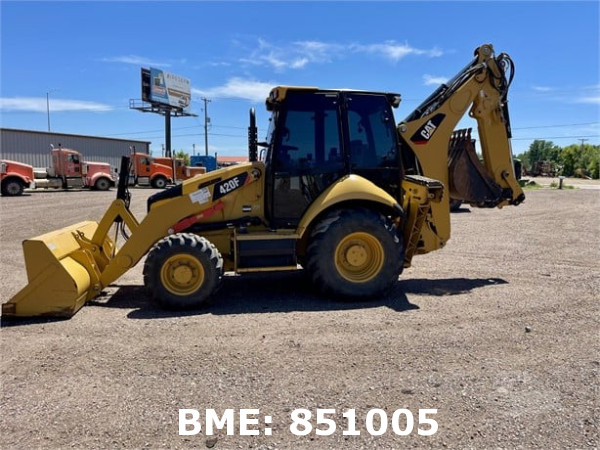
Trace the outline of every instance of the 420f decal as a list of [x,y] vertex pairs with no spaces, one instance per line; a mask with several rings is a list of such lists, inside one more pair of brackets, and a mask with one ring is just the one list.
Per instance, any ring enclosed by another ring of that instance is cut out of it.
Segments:
[[213,201],[218,199],[241,187],[245,184],[248,177],[248,172],[243,173],[228,179],[221,181],[215,185],[213,193]]

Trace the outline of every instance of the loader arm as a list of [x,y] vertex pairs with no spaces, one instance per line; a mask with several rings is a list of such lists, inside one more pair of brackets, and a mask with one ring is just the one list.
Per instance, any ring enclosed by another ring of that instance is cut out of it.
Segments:
[[[110,208],[100,222],[91,242],[100,248],[100,243],[104,241],[113,223],[120,217],[124,220],[131,232],[130,236],[104,268],[99,277],[100,287],[105,287],[116,280],[131,268],[136,265],[157,241],[166,236],[186,229],[200,221],[209,223],[243,218],[242,209],[237,203],[253,204],[261,201],[260,192],[262,188],[257,182],[261,179],[262,170],[255,168],[261,163],[242,165],[202,175],[194,179],[187,180],[177,187],[159,194],[149,201],[148,213],[139,224],[122,200],[115,200]],[[219,190],[219,186],[232,186],[225,189]],[[230,180],[240,180],[237,184]]]
[[[261,174],[264,170],[260,162],[209,173],[186,181],[180,185],[155,195],[143,220],[139,222],[128,209],[129,197],[124,191],[123,181],[127,178],[128,170],[121,170],[118,195],[99,222],[86,221],[24,241],[23,246],[29,284],[2,306],[2,316],[38,316],[43,315],[69,317],[76,313],[86,302],[98,296],[103,289],[137,264],[159,239],[188,227],[197,221],[217,222],[221,228],[226,226],[226,221],[243,215],[240,203],[261,205],[262,197],[258,194],[262,191]],[[108,234],[115,224],[126,238],[120,249]],[[258,205],[254,210],[261,211]]]
[[[496,57],[491,45],[483,45],[475,50],[475,58],[449,82],[441,86],[397,126],[404,154],[414,155],[404,161],[407,174],[424,176],[441,182],[446,189],[441,202],[432,202],[430,213],[423,228],[423,241],[435,243],[427,251],[442,247],[450,237],[449,193],[452,186],[461,192],[454,194],[477,207],[502,207],[509,204],[516,205],[524,200],[524,194],[514,174],[512,159],[510,122],[507,101],[507,93],[512,78],[513,66],[509,56],[503,53]],[[483,166],[477,159],[469,132],[455,131],[455,127],[468,110],[470,116],[476,120],[483,158]]]

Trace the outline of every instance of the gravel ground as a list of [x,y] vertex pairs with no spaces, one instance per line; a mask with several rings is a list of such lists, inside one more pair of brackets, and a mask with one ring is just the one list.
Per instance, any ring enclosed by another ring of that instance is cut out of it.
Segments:
[[[102,296],[69,320],[3,321],[1,335],[0,447],[5,448],[285,448],[597,448],[599,421],[599,251],[600,195],[596,189],[555,190],[528,190],[525,204],[500,210],[477,210],[466,207],[452,216],[453,237],[445,249],[416,258],[387,297],[370,303],[338,303],[314,295],[301,272],[227,278],[218,300],[209,310],[180,314],[162,312],[149,303],[142,290],[141,264],[125,275]],[[0,198],[0,291],[5,302],[26,283],[21,240],[83,220],[100,218],[115,192],[37,192],[17,198]],[[178,436],[178,411],[181,407],[204,410],[259,408],[259,436],[240,436],[237,417],[235,435],[219,431],[217,436]],[[290,432],[291,412],[298,408],[335,408],[336,431],[331,436],[295,436]],[[414,431],[407,436],[396,435],[390,424],[382,436],[371,436],[364,424],[369,411],[376,408],[386,411],[390,423],[394,411],[407,408],[415,417]],[[431,436],[417,435],[419,409],[437,409],[438,432]],[[133,211],[142,218],[149,190],[134,190]],[[359,435],[344,435],[347,424],[341,413],[354,408]],[[272,416],[271,435],[264,434],[266,416]]]

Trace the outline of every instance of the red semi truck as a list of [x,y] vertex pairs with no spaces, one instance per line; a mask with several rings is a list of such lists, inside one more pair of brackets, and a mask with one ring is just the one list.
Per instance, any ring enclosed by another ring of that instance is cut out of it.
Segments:
[[32,166],[18,162],[9,160],[0,160],[0,188],[2,196],[12,196],[21,195],[25,188],[35,188],[34,171]]
[[155,158],[147,154],[134,152],[130,154],[131,160],[130,185],[149,185],[155,188],[164,188],[169,184],[173,183],[173,170],[171,164],[164,164],[157,162]]
[[52,166],[44,169],[34,169],[31,165],[9,161],[2,161],[2,196],[21,195],[26,187],[62,189],[75,188],[89,188],[104,191],[115,186],[115,178],[108,163],[90,162],[85,162],[81,153],[74,150],[58,147],[51,150]]
[[198,175],[206,173],[206,167],[195,167],[187,166],[182,158],[156,157],[153,160],[157,163],[171,167],[174,167],[175,171],[175,180],[183,181]]

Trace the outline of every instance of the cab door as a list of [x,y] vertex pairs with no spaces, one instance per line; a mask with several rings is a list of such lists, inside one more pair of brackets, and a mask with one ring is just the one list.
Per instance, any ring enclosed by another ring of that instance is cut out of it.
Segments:
[[176,175],[178,179],[182,180],[187,178],[187,175],[185,170],[186,168],[184,164],[184,161],[179,159],[175,161],[176,171]]
[[73,153],[62,153],[60,157],[64,158],[64,162],[65,172],[63,175],[67,177],[81,177],[81,162],[79,154]]
[[346,167],[342,144],[340,121],[340,101],[338,93],[318,92],[289,92],[280,111],[275,117],[276,122],[272,138],[272,144],[267,157],[267,215],[273,227],[295,228],[306,209],[322,192],[345,173]]
[[147,156],[141,156],[138,160],[139,165],[138,166],[138,176],[145,177],[146,177],[150,176],[151,170],[151,159]]
[[385,95],[368,93],[359,93],[353,92],[345,94],[345,100],[347,123],[347,139],[346,146],[350,164],[350,172],[362,176],[388,192],[396,198],[400,198],[401,169],[398,138],[392,109]]

